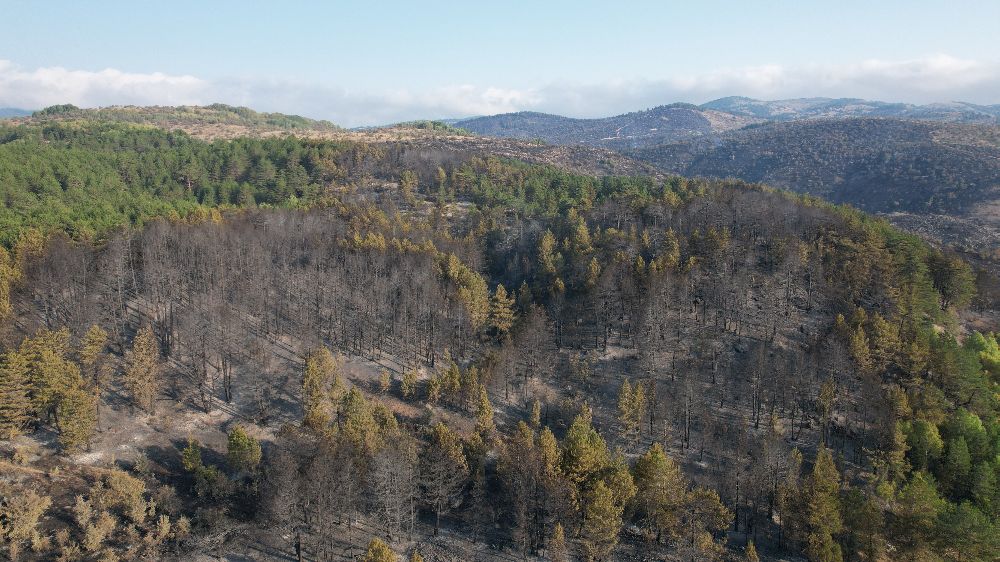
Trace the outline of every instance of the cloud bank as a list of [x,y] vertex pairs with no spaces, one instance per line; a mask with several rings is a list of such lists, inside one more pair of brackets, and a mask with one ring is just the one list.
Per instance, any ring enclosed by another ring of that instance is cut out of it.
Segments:
[[[115,105],[198,105],[218,102],[327,119],[345,126],[374,125],[409,119],[455,117],[530,110],[577,116],[604,116],[679,101],[698,103],[725,96],[740,95],[766,99],[805,97],[850,97],[916,103],[958,100],[984,104],[1000,104],[1000,61],[977,61],[941,55],[909,60],[869,60],[843,65],[816,64],[800,66],[768,65],[718,69],[695,75],[588,83],[559,82],[526,89],[460,84],[424,90],[363,91],[317,83],[238,79],[206,79],[188,75],[170,75],[162,73],[130,73],[112,69],[89,71],[53,67],[25,69],[9,61],[0,60],[0,106],[34,109],[64,102],[84,107]],[[649,68],[651,76],[661,72],[655,68]]]

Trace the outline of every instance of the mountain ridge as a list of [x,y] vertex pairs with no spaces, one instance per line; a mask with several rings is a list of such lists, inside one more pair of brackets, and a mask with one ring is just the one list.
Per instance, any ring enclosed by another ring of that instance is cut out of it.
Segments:
[[637,148],[648,145],[713,135],[764,122],[835,118],[880,117],[953,123],[1000,124],[1000,105],[980,105],[964,102],[943,102],[921,105],[893,102],[871,101],[858,98],[800,98],[770,101],[741,96],[730,96],[700,104],[672,103],[606,117],[580,118],[533,111],[524,111],[454,120],[455,125],[474,133],[495,136],[536,139],[559,144],[577,143],[610,148]]

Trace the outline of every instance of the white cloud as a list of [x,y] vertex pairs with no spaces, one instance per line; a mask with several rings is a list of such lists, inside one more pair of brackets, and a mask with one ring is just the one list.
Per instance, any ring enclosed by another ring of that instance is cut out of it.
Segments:
[[72,103],[82,106],[92,106],[122,104],[149,104],[172,105],[197,103],[210,86],[206,81],[188,75],[172,76],[157,72],[151,73],[128,73],[113,69],[106,69],[97,72],[65,69],[61,67],[38,68],[30,71],[22,69],[9,61],[0,60],[0,105],[33,109],[60,103]]
[[[122,104],[151,105],[204,104],[222,102],[328,119],[346,126],[387,123],[406,119],[451,117],[528,110],[545,111],[577,116],[602,116],[678,101],[699,103],[722,96],[741,95],[767,99],[802,97],[850,97],[919,103],[959,100],[977,103],[1000,103],[1000,61],[986,62],[936,55],[918,59],[895,61],[871,59],[852,64],[787,66],[776,64],[711,70],[701,74],[655,79],[618,80],[599,83],[554,83],[528,89],[462,84],[419,91],[404,87],[389,91],[361,91],[309,82],[221,79],[209,80],[187,75],[129,73],[111,69],[94,72],[53,67],[28,70],[0,59],[0,105],[33,109],[63,102],[87,107]],[[661,73],[657,68],[650,68],[650,75]]]

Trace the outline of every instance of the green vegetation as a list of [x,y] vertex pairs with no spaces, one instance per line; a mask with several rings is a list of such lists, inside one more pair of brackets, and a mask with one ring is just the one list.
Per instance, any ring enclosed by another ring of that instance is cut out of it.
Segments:
[[[64,452],[80,451],[98,436],[98,406],[120,396],[140,417],[166,398],[174,408],[223,409],[235,419],[220,436],[225,457],[190,436],[170,454],[183,471],[136,462],[136,477],[118,470],[95,480],[72,508],[79,524],[47,547],[37,521],[51,506],[41,497],[0,493],[2,531],[6,548],[96,553],[107,547],[124,556],[130,542],[152,557],[161,548],[181,548],[193,514],[201,532],[232,518],[293,530],[315,558],[330,558],[332,537],[352,536],[355,520],[374,523],[390,542],[369,541],[367,560],[393,559],[394,538],[454,526],[454,536],[496,541],[521,553],[602,560],[614,556],[623,527],[635,523],[654,557],[667,547],[706,561],[726,556],[726,536],[738,536],[746,558],[792,553],[823,561],[884,557],[985,559],[996,550],[1000,509],[1000,350],[995,333],[961,332],[956,313],[969,304],[975,290],[967,263],[861,212],[743,182],[643,177],[594,177],[482,155],[418,160],[403,147],[283,138],[210,142],[134,125],[66,121],[0,130],[0,187],[7,203],[0,217],[7,341],[0,365],[0,433],[5,437],[50,427]],[[75,115],[75,108],[49,108],[43,116]],[[359,365],[379,363],[367,382]]]
[[93,109],[82,109],[70,104],[51,106],[32,113],[34,120],[44,122],[54,120],[64,120],[129,123],[160,126],[183,125],[239,125],[256,129],[339,131],[337,126],[327,121],[315,120],[293,115],[257,112],[245,107],[237,107],[218,103],[206,106],[152,107],[118,106]]

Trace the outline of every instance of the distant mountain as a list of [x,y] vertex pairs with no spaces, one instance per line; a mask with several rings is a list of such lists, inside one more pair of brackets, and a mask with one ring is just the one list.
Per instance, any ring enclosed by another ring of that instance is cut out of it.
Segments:
[[670,172],[688,176],[731,177],[769,184],[855,206],[873,212],[938,213],[956,215],[976,214],[992,220],[1000,220],[1000,126],[933,122],[890,118],[842,118],[838,119],[813,119],[757,125],[724,134],[713,140],[689,140],[626,152]]
[[697,106],[677,103],[605,118],[582,119],[535,112],[521,112],[454,120],[447,123],[476,134],[499,137],[540,140],[553,144],[579,144],[620,150],[642,148],[662,144],[712,137],[750,125],[769,122],[875,117],[955,123],[986,124],[1000,124],[1000,105],[985,106],[962,102],[941,103],[918,105],[845,98],[808,98],[766,101],[743,97],[726,97]]
[[454,122],[455,126],[477,134],[500,137],[527,139],[537,139],[554,144],[582,144],[590,146],[618,149],[635,148],[707,136],[735,129],[762,121],[757,118],[701,108],[687,104],[674,104],[606,118],[588,119],[572,118],[536,112],[523,112],[472,118]]
[[966,123],[1000,124],[1000,105],[985,106],[962,102],[938,103],[923,105],[895,103],[848,98],[807,98],[767,101],[735,96],[718,99],[699,106],[702,110],[713,110],[756,119],[781,121],[823,118],[884,117]]
[[0,107],[0,119],[23,117],[26,116],[31,115],[32,111],[16,108]]

